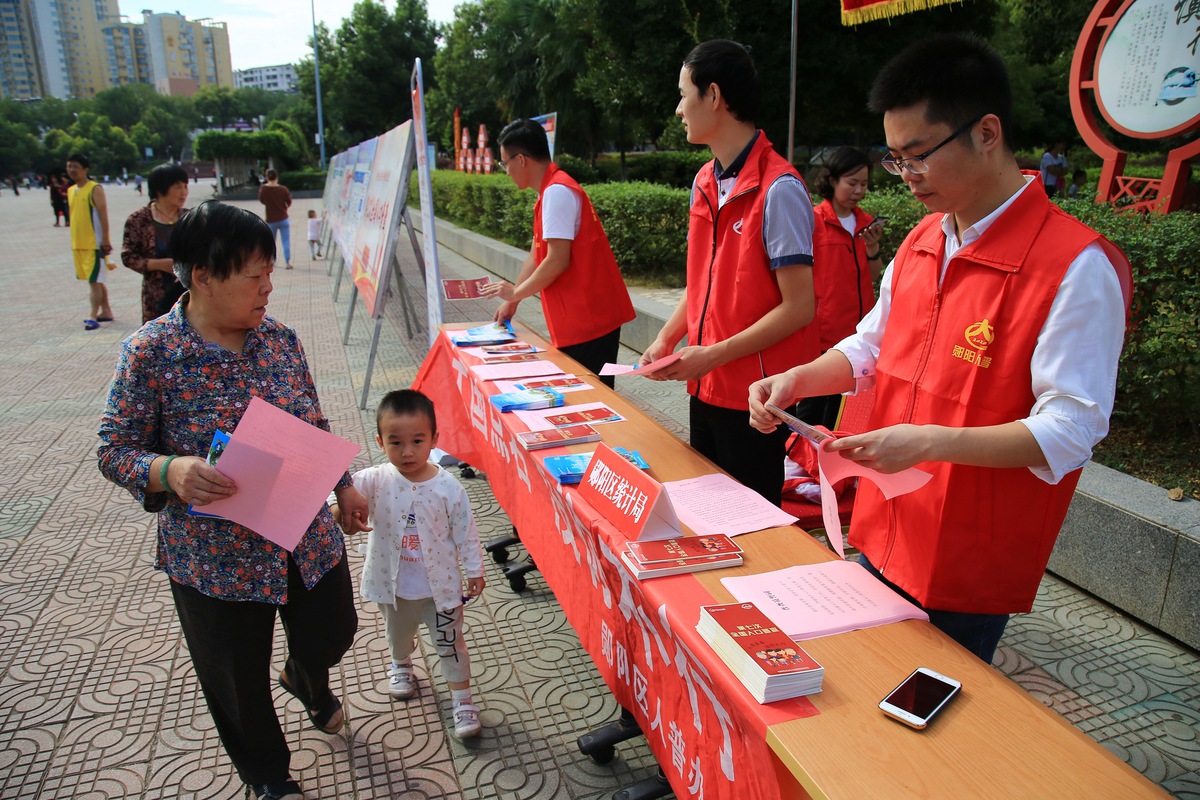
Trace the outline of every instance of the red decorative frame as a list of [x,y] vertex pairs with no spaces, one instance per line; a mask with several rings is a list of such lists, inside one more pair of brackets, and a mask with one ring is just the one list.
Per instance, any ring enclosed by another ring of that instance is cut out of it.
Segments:
[[1099,0],[1087,19],[1076,46],[1070,73],[1069,96],[1074,122],[1086,144],[1104,160],[1096,198],[1097,203],[1105,203],[1128,197],[1137,199],[1134,205],[1122,208],[1165,213],[1181,208],[1185,188],[1190,174],[1190,161],[1200,155],[1200,138],[1168,153],[1162,180],[1126,177],[1123,173],[1128,155],[1105,136],[1097,122],[1097,110],[1101,111],[1107,121],[1123,133],[1140,139],[1157,140],[1187,133],[1200,127],[1200,119],[1196,119],[1159,134],[1147,134],[1130,131],[1115,123],[1102,107],[1097,88],[1096,72],[1098,57],[1108,37],[1122,16],[1138,0]]

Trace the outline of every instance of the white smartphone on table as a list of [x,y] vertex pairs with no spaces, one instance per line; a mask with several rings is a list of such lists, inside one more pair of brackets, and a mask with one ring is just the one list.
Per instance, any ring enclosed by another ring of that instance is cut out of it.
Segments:
[[924,729],[933,717],[940,712],[961,689],[961,682],[922,666],[916,670],[880,702],[879,707],[887,715],[913,728]]

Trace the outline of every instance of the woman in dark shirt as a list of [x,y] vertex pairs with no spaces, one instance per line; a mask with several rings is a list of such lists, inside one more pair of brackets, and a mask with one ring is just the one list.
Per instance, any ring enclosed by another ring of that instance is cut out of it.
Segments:
[[[302,702],[313,726],[335,734],[345,725],[341,704],[329,687],[329,673],[353,642],[357,619],[341,531],[324,505],[292,553],[226,519],[189,515],[189,504],[199,508],[237,492],[235,484],[204,461],[215,431],[232,432],[255,395],[324,430],[329,430],[296,332],[266,315],[275,253],[271,232],[261,219],[247,211],[210,201],[180,218],[170,242],[177,275],[188,291],[170,311],[144,325],[124,342],[100,428],[99,465],[102,473],[158,516],[157,568],[166,572],[195,671],[222,742],[240,776],[259,798],[299,800],[304,796],[289,774],[290,752],[276,714],[268,678],[276,614],[283,620],[289,656],[277,682]],[[346,473],[334,489],[340,506],[358,510],[342,516],[349,533],[362,529],[368,506]]]
[[184,291],[182,284],[174,276],[170,245],[173,227],[181,215],[187,211],[185,207],[188,195],[188,177],[183,168],[173,164],[166,164],[153,168],[148,177],[149,204],[130,215],[125,224],[122,249],[122,261],[126,267],[143,275],[142,296],[142,322],[147,322],[168,312]]

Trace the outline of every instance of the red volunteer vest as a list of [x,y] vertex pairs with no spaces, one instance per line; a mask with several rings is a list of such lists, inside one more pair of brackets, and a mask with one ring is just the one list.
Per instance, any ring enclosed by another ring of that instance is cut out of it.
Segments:
[[565,185],[581,199],[581,219],[579,231],[572,243],[569,266],[548,286],[541,290],[540,298],[551,341],[556,348],[588,342],[613,331],[636,316],[625,284],[601,223],[588,196],[574,179],[551,163],[546,171],[535,207],[533,237],[535,262],[541,264],[549,251],[542,233],[542,201],[546,188],[553,184]]
[[[798,175],[792,166],[776,152],[761,131],[736,181],[732,197],[718,210],[718,185],[712,161],[705,165],[697,176],[689,223],[687,261],[687,315],[689,344],[708,345],[723,341],[742,331],[780,304],[782,300],[763,241],[763,215],[767,188],[783,174]],[[819,355],[817,326],[810,324],[761,351],[727,363],[688,384],[688,391],[710,405],[748,411],[748,390],[751,383],[813,359]]]
[[[813,240],[814,265],[813,276],[817,304],[815,321],[820,332],[820,350],[824,352],[854,332],[859,321],[874,307],[875,299],[871,273],[866,256],[866,244],[862,238],[851,235],[842,225],[830,201],[824,201],[814,208],[815,222]],[[857,231],[869,224],[873,217],[856,207],[854,211]]]
[[[1089,242],[1100,242],[1115,265],[1123,287],[1129,285],[1129,263],[1111,243],[1053,205],[1041,191],[1025,190],[977,241],[954,254],[939,292],[937,281],[945,243],[940,214],[929,215],[906,237],[893,267],[892,305],[876,368],[876,400],[868,429],[903,423],[972,427],[1008,423],[1028,416],[1034,402],[1030,365],[1037,339],[1068,266]],[[935,476],[922,490],[887,501],[872,482],[860,482],[849,538],[888,579],[931,609],[975,613],[999,614],[1029,611],[1080,475],[1080,469],[1051,486],[1025,468],[995,469],[931,462],[918,465]]]

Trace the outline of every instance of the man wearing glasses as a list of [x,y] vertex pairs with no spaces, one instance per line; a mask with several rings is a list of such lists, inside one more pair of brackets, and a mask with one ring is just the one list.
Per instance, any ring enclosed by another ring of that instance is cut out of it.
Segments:
[[[509,321],[522,299],[539,293],[552,344],[595,374],[606,364],[617,362],[621,326],[636,316],[624,282],[601,223],[587,195],[576,181],[551,162],[547,136],[541,125],[529,119],[519,119],[506,126],[499,135],[500,168],[506,171],[518,189],[536,188],[539,196],[534,208],[533,242],[515,284],[500,282],[487,285],[482,293],[502,300],[493,318],[497,321]],[[611,388],[615,386],[613,376],[600,378]]]
[[801,396],[854,391],[875,383],[876,398],[868,433],[841,438],[828,446],[854,461],[889,474],[916,465],[934,476],[922,490],[887,501],[872,483],[861,482],[849,537],[865,567],[926,609],[933,623],[989,664],[1011,613],[1029,611],[1084,463],[1108,429],[1131,283],[1129,263],[1115,246],[1050,203],[1035,172],[1023,173],[1015,162],[1011,140],[1011,92],[1004,63],[980,38],[967,35],[942,35],[914,43],[885,66],[872,86],[869,108],[882,114],[889,153],[882,161],[932,213],[909,234],[883,276],[879,303],[853,334],[815,361],[756,383],[750,393],[751,424],[767,432],[779,423],[762,404],[788,405]]

